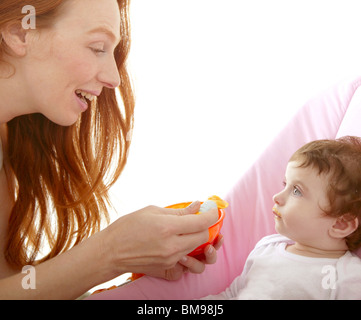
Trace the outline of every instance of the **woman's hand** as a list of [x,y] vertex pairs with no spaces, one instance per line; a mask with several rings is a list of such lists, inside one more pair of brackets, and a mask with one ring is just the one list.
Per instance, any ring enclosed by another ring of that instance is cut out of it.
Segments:
[[206,264],[214,264],[217,260],[217,251],[222,245],[224,240],[222,235],[219,235],[216,239],[214,245],[209,245],[205,247],[204,253],[203,257],[198,257],[184,256],[173,268],[165,270],[158,270],[158,273],[152,275],[163,278],[167,280],[177,280],[181,278],[183,274],[188,272],[200,274],[205,270]]
[[200,203],[196,202],[185,209],[173,209],[150,206],[120,218],[101,232],[101,242],[99,246],[104,264],[108,269],[109,276],[113,277],[126,272],[141,273],[171,279],[179,278],[186,268],[193,272],[203,272],[205,263],[214,263],[216,259],[216,250],[206,247],[204,262],[185,256],[200,245],[207,242],[209,235],[208,228],[218,220],[218,210],[214,209],[200,215],[193,214],[199,211]]
[[204,254],[200,256],[195,257],[187,256],[184,257],[178,262],[186,268],[185,271],[186,272],[188,271],[192,273],[201,273],[204,271],[206,263],[207,264],[214,264],[217,260],[217,250],[222,246],[223,242],[223,236],[220,234],[216,239],[214,244],[206,246],[204,250]]
[[36,276],[36,290],[25,290],[22,286],[25,274],[19,273],[12,276],[0,279],[0,299],[74,299],[94,286],[107,281],[125,272],[144,273],[170,279],[180,278],[186,268],[193,272],[201,272],[205,263],[212,263],[216,260],[215,252],[210,252],[206,249],[204,262],[188,257],[186,261],[178,262],[188,253],[208,240],[208,228],[216,222],[218,218],[217,210],[211,210],[200,215],[194,215],[199,209],[199,202],[190,207],[182,209],[167,209],[155,207],[148,207],[121,218],[102,231],[97,233],[68,251],[36,266],[34,272]]

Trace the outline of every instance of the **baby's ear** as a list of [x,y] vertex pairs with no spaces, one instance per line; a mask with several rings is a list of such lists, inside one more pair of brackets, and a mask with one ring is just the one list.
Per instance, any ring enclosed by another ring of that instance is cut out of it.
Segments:
[[330,231],[330,235],[335,238],[345,238],[357,229],[359,224],[358,218],[350,214],[344,214],[336,219],[334,224],[332,226]]

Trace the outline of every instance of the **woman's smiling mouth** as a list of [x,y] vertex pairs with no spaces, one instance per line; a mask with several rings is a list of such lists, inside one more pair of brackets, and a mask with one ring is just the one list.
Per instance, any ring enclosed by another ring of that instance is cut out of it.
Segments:
[[75,92],[79,105],[80,103],[81,109],[84,111],[88,109],[89,103],[92,103],[96,99],[98,95],[86,91],[80,90],[82,89],[77,89]]
[[96,99],[97,96],[91,93],[90,93],[79,89],[75,91],[76,95],[81,99],[86,99],[90,101],[91,102]]

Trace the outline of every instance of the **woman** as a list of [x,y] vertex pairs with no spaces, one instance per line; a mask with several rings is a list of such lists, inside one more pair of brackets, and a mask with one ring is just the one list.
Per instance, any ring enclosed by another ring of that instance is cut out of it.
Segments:
[[[0,6],[0,120],[3,161],[0,162],[0,298],[76,298],[92,287],[126,272],[144,273],[172,280],[181,277],[184,271],[203,272],[205,263],[215,263],[217,250],[209,245],[205,252],[206,261],[199,261],[185,255],[208,238],[208,228],[219,218],[216,210],[200,215],[192,215],[200,209],[197,202],[183,210],[165,209],[151,206],[122,217],[98,233],[103,220],[107,221],[108,189],[119,176],[125,164],[133,121],[134,100],[125,63],[130,45],[128,11],[128,1],[124,0],[62,0],[33,0],[32,5],[36,14],[32,21],[36,21],[36,28],[24,28],[25,15],[21,12],[27,1],[2,0]],[[35,265],[36,289],[24,290],[22,266]],[[121,111],[118,105],[115,92],[118,87],[123,104]],[[49,252],[40,252],[45,243],[50,247]]]

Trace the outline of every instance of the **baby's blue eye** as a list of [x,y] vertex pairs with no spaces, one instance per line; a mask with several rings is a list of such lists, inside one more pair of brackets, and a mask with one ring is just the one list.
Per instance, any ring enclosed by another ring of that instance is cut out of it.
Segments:
[[294,186],[293,189],[293,195],[298,196],[302,196],[302,195],[301,191],[296,187],[298,186]]

